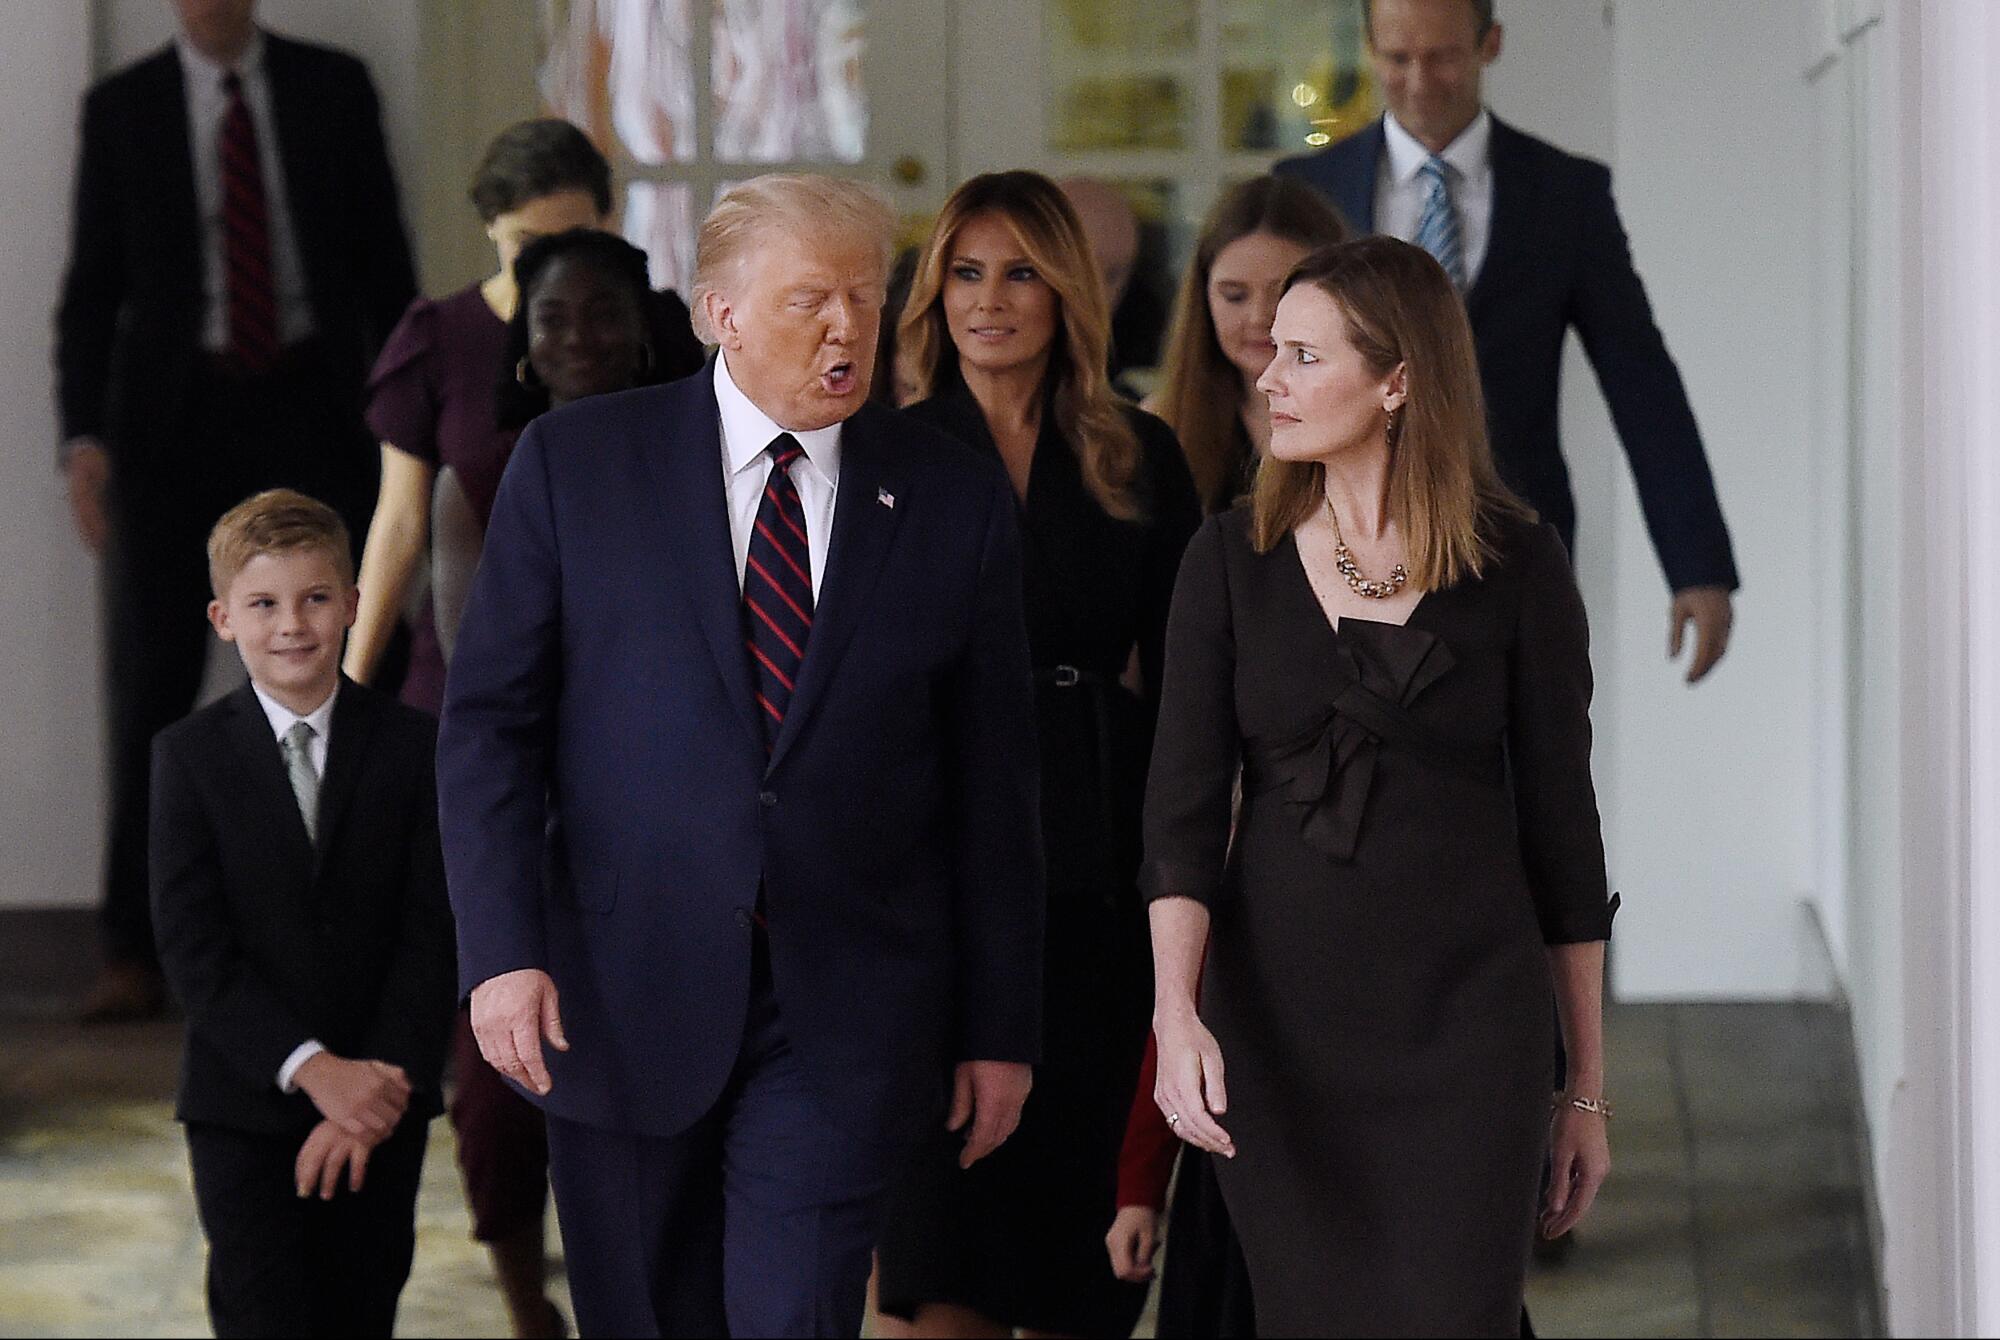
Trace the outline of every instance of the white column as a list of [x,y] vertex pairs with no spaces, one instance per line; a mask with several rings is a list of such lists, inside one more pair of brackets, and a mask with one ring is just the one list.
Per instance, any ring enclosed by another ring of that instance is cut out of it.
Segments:
[[91,71],[91,10],[76,0],[18,0],[7,7],[6,78],[0,81],[0,171],[0,228],[11,253],[0,269],[0,310],[9,314],[10,338],[0,344],[0,607],[0,852],[6,859],[0,906],[87,905],[98,895],[102,827],[103,744],[95,686],[99,667],[96,568],[74,532],[55,462],[57,434],[51,375],[52,318],[67,252],[71,183],[81,96]]

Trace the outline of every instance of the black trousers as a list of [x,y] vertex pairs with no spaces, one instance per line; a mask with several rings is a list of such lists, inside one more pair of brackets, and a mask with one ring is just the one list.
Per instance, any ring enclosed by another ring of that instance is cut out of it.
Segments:
[[294,1164],[303,1137],[251,1134],[209,1125],[189,1125],[187,1132],[198,1211],[209,1246],[207,1293],[211,1320],[216,1336],[389,1337],[413,1258],[416,1200],[428,1134],[427,1120],[407,1117],[394,1134],[372,1152],[361,1191],[338,1190],[331,1201],[295,1195]]
[[151,739],[157,732],[192,710],[202,679],[210,636],[204,613],[210,596],[205,547],[209,530],[225,511],[257,491],[280,486],[298,489],[334,506],[349,526],[357,557],[375,497],[378,459],[349,390],[314,343],[290,348],[277,369],[253,379],[205,369],[196,372],[185,409],[175,423],[134,430],[115,446],[105,587],[106,685],[112,789],[101,924],[104,952],[114,962],[153,965],[156,959],[150,915],[146,853]]

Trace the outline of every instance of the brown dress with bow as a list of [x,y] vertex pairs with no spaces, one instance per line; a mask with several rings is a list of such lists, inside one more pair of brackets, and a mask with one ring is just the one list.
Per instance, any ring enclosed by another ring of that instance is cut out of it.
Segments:
[[[1202,1010],[1222,1049],[1236,1159],[1216,1161],[1224,1197],[1240,1235],[1262,1335],[1515,1335],[1550,1117],[1552,984],[1544,945],[1607,939],[1612,913],[1589,763],[1591,679],[1583,608],[1562,546],[1550,527],[1496,522],[1497,558],[1481,577],[1426,595],[1404,625],[1325,617],[1289,537],[1265,555],[1250,546],[1247,508],[1210,519],[1189,547],[1176,592],[1145,821],[1147,894],[1195,896],[1213,912]],[[1230,844],[1231,793],[1240,763],[1244,797],[1235,842]]]

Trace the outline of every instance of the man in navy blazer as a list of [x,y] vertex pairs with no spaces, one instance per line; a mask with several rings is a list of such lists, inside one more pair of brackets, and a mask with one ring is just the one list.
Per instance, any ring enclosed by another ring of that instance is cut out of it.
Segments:
[[1043,899],[1034,731],[1015,504],[1002,471],[894,411],[867,405],[892,216],[860,186],[814,177],[762,177],[732,189],[701,229],[693,301],[698,331],[721,347],[704,372],[664,386],[570,404],[529,426],[506,469],[449,676],[438,751],[442,836],[474,1028],[486,1059],[543,1105],[576,1317],[585,1335],[857,1335],[882,1194],[924,1121],[965,1129],[967,1165],[999,1145],[1016,1123],[1040,1048]]
[[1366,11],[1371,64],[1389,111],[1380,121],[1324,150],[1279,162],[1274,171],[1306,181],[1332,201],[1359,232],[1387,232],[1430,248],[1462,284],[1476,339],[1495,455],[1504,477],[1574,548],[1575,508],[1559,438],[1560,372],[1565,331],[1575,328],[1593,365],[1632,469],[1650,534],[1671,591],[1670,648],[1677,657],[1690,622],[1697,636],[1687,679],[1702,679],[1726,651],[1738,578],[1715,486],[1682,380],[1657,328],[1613,201],[1608,170],[1498,121],[1484,108],[1480,78],[1502,48],[1492,0],[1369,0]]

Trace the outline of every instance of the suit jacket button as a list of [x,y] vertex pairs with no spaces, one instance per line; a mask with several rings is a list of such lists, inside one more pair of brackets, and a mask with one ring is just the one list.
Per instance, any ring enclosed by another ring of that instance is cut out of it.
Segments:
[[760,806],[767,809],[776,807],[778,798],[774,791],[765,790],[759,793],[758,798]]
[[750,912],[743,908],[737,908],[735,912],[735,919],[740,927],[749,928],[753,922]]

